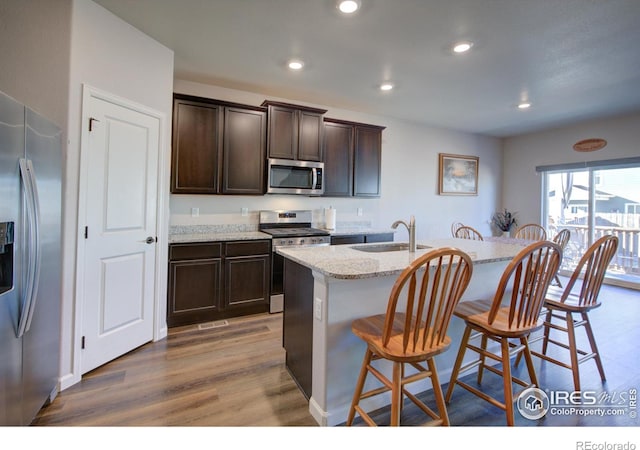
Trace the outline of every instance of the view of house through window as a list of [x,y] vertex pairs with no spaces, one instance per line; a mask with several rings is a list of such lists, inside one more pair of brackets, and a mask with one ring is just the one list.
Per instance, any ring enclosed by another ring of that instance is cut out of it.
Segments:
[[587,248],[600,237],[606,234],[611,234],[619,237],[619,248],[611,263],[607,272],[607,279],[617,281],[623,284],[631,283],[635,284],[640,283],[640,164],[636,167],[614,168],[593,168],[569,171],[545,172],[545,226],[551,238],[564,227],[571,231],[571,239],[565,250],[561,270],[571,272]]

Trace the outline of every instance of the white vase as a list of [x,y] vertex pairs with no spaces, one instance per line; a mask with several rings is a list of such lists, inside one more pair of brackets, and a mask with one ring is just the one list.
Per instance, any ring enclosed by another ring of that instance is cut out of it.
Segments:
[[502,237],[507,238],[511,237],[510,236],[510,231],[503,231],[502,233]]

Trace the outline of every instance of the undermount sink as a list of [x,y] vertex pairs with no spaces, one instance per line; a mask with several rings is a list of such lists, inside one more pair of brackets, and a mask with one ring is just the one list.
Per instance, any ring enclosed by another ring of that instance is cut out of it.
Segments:
[[[366,245],[355,245],[351,246],[352,249],[365,252],[373,252],[377,253],[382,252],[407,251],[409,250],[409,243],[384,243],[386,244]],[[424,245],[417,245],[416,247],[418,250],[432,248]]]

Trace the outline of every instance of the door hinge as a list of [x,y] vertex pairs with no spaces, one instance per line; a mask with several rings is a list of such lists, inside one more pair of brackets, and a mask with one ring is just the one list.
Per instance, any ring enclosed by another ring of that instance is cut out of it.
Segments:
[[85,226],[84,234],[84,238],[87,239],[88,239],[88,226]]
[[93,131],[93,122],[100,122],[99,120],[92,117],[90,118],[89,119],[89,126],[88,128],[89,132]]
[[85,336],[82,336],[81,341],[81,349],[85,349]]

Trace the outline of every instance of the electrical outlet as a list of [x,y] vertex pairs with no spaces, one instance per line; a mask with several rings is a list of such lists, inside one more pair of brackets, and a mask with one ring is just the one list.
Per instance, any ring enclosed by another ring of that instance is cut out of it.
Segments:
[[322,299],[321,299],[317,297],[314,300],[314,318],[319,321],[322,321]]
[[199,208],[193,207],[195,208],[191,208],[191,216],[194,217],[198,217],[199,215]]
[[242,207],[241,210],[241,215],[244,216],[248,216],[248,208],[244,207]]
[[363,208],[359,207],[357,209],[357,216],[363,216]]

